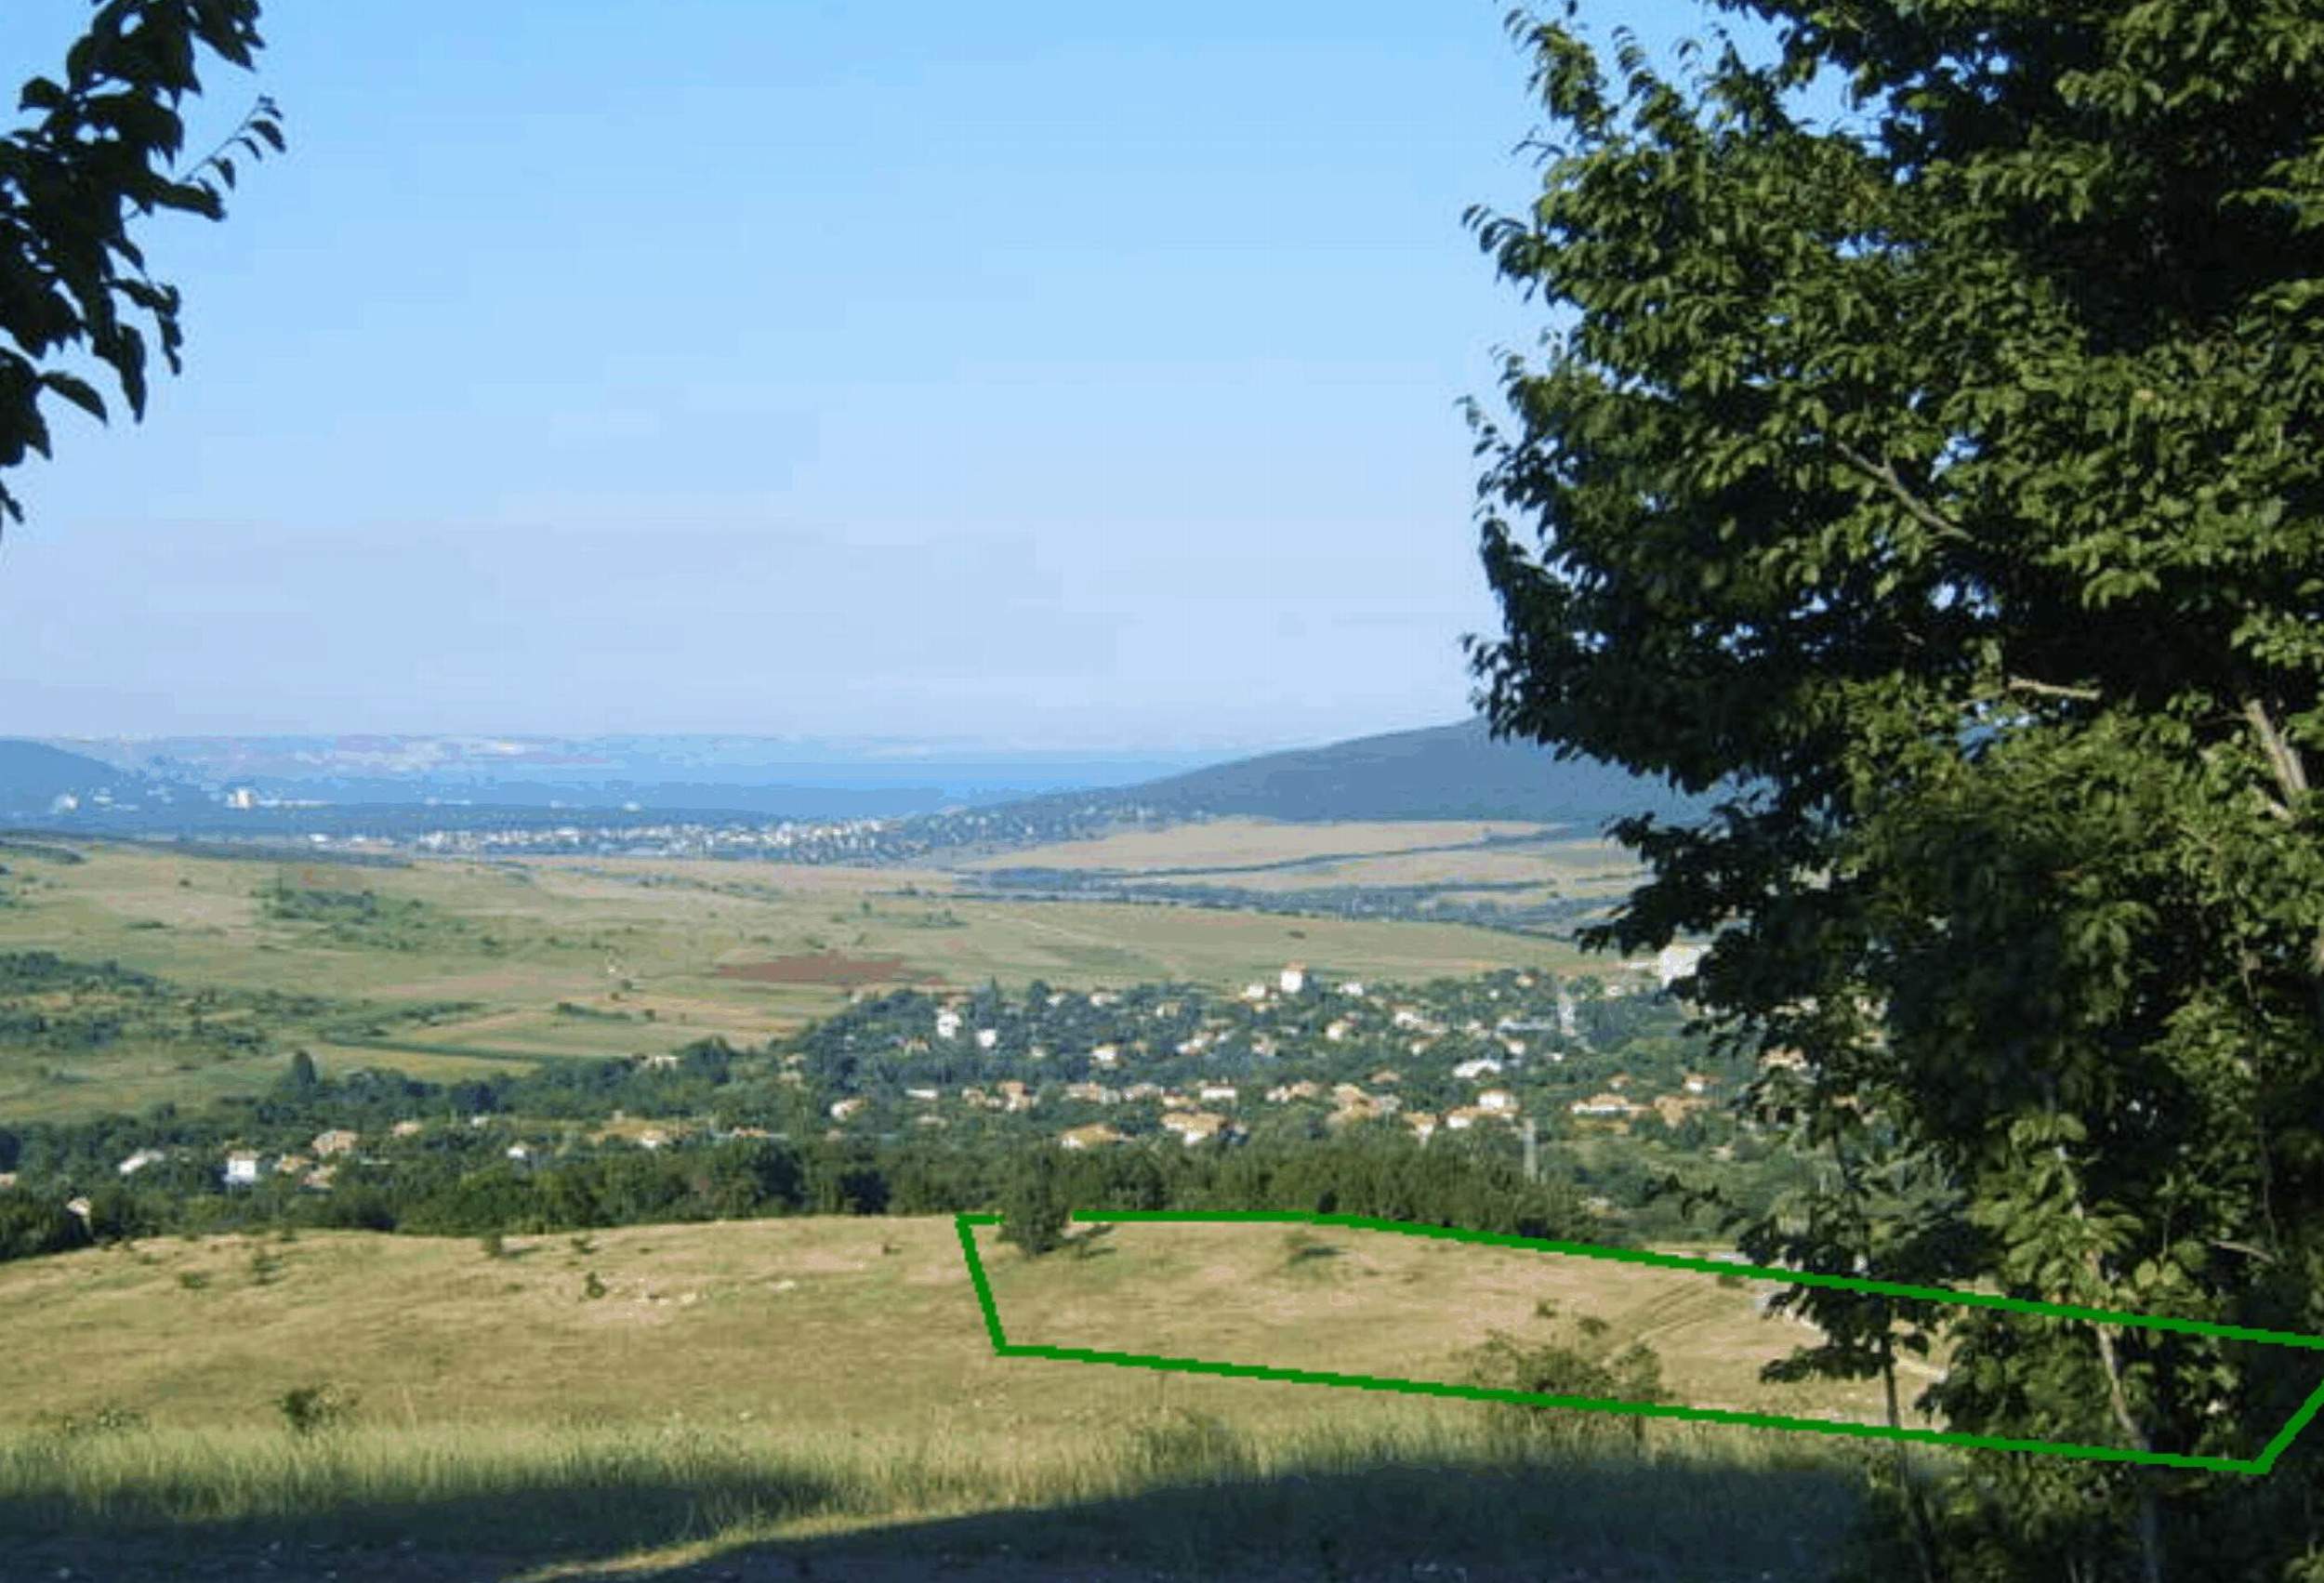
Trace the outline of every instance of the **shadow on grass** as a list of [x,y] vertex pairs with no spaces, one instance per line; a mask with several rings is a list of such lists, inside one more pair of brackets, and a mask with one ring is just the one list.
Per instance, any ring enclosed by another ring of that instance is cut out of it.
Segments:
[[[1191,1475],[1126,1497],[932,1519],[851,1517],[862,1496],[779,1472],[712,1475],[686,1483],[540,1483],[449,1499],[344,1500],[293,1518],[163,1522],[135,1510],[70,1511],[42,1501],[0,1501],[0,1532],[17,1537],[0,1562],[0,1577],[152,1579],[210,1576],[381,1583],[390,1578],[603,1583],[757,1583],[780,1579],[856,1579],[883,1583],[936,1575],[969,1583],[1018,1579],[1318,1579],[1555,1580],[1559,1583],[1753,1583],[1770,1576],[1801,1583],[1826,1576],[1862,1511],[1859,1486],[1840,1463],[1723,1465],[1702,1458],[1618,1458],[1523,1466],[1394,1463],[1276,1477]],[[847,1530],[798,1537],[743,1538],[801,1524]]]

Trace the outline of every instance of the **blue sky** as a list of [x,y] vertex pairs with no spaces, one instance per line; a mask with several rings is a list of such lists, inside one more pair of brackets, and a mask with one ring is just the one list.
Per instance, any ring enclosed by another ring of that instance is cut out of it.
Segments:
[[[189,297],[189,372],[161,384],[143,427],[62,420],[59,459],[12,475],[32,517],[0,548],[0,734],[324,732],[721,732],[966,738],[996,745],[1213,749],[1316,741],[1455,719],[1468,710],[1459,635],[1495,623],[1474,555],[1473,465],[1458,400],[1492,389],[1495,347],[1529,342],[1540,318],[1497,281],[1459,220],[1466,204],[1521,205],[1533,179],[1512,147],[1536,123],[1500,0],[1176,0],[1171,6],[841,4],[812,0],[275,0],[258,80],[218,72],[201,118],[214,133],[263,87],[284,107],[292,152],[246,175],[227,223],[162,222],[149,251]],[[0,32],[0,76],[52,69],[86,3],[14,0]],[[1625,20],[1693,27],[1694,6],[1595,6],[1593,32]]]

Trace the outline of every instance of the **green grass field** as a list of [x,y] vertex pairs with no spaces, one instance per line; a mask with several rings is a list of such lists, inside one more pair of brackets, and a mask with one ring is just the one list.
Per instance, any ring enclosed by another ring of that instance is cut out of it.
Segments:
[[[806,1220],[628,1230],[508,1242],[500,1258],[472,1243],[344,1233],[144,1243],[0,1267],[0,1309],[37,1316],[0,1356],[0,1522],[30,1555],[93,1576],[165,1576],[189,1558],[318,1557],[309,1576],[917,1576],[941,1550],[984,1576],[1405,1576],[1418,1564],[1505,1576],[1644,1579],[1814,1576],[1857,1510],[1855,1458],[1789,1435],[1651,1423],[1638,1444],[1512,1439],[1492,1405],[994,1358],[947,1220]],[[1444,1368],[1489,1329],[1537,1326],[1535,1301],[1599,1308],[1661,1349],[1683,1400],[1750,1395],[1747,1350],[1784,1344],[1743,1292],[1694,1275],[1571,1269],[1576,1262],[1363,1233],[1328,1233],[1332,1256],[1300,1255],[1281,1227],[1127,1227],[1040,1262],[992,1247],[987,1259],[1013,1335],[1163,1342],[1202,1355]],[[327,1385],[319,1424],[297,1433],[282,1410],[285,1392]]]
[[[443,861],[381,870],[185,856],[156,848],[87,842],[81,864],[25,863],[11,877],[13,904],[0,909],[0,951],[46,950],[79,960],[115,960],[190,990],[288,991],[333,1002],[330,1016],[283,1023],[271,1054],[229,1060],[153,1039],[64,1052],[0,1046],[0,1118],[63,1117],[257,1090],[279,1075],[282,1051],[304,1045],[326,1070],[385,1064],[437,1079],[539,1061],[665,1051],[710,1035],[754,1045],[845,1005],[849,983],[756,982],[720,975],[720,969],[824,955],[895,960],[893,971],[933,983],[1116,986],[1170,979],[1232,989],[1293,957],[1325,970],[1393,981],[1469,975],[1500,967],[1584,966],[1563,945],[1455,925],[1340,920],[1164,906],[971,900],[944,873],[633,860],[555,860],[520,865]],[[279,886],[297,896],[373,891],[375,904],[360,910],[269,901]],[[1282,826],[1281,841],[1297,853],[1314,847],[1318,827]],[[445,1002],[471,1009],[416,1024],[407,1013]],[[1239,833],[1237,852],[1265,852],[1259,832]]]

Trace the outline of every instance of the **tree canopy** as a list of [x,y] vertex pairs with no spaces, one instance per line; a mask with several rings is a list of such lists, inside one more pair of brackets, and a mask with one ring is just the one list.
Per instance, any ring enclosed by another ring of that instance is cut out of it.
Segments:
[[[259,48],[259,0],[100,0],[86,33],[71,46],[59,76],[33,76],[21,86],[19,108],[29,121],[0,138],[0,470],[52,450],[46,401],[57,397],[103,421],[109,414],[105,396],[74,365],[83,357],[103,366],[134,416],[142,418],[147,400],[148,325],[171,373],[182,371],[181,297],[177,288],[152,276],[131,224],[162,209],[222,218],[224,190],[234,186],[237,155],[255,159],[284,146],[277,107],[263,96],[217,151],[179,172],[185,99],[202,91],[198,69],[205,54],[248,69]],[[0,482],[0,525],[23,519],[21,502]]]
[[[1722,33],[1667,71],[1625,35],[1602,53],[1574,20],[1517,20],[1548,114],[1541,195],[1529,213],[1472,217],[1501,273],[1556,311],[1539,351],[1506,363],[1504,419],[1478,413],[1485,561],[1505,629],[1471,651],[1495,730],[1667,776],[1685,790],[1748,785],[1700,822],[1621,825],[1652,874],[1601,941],[1629,949],[1717,930],[1696,992],[1705,1018],[1738,1044],[1806,1056],[1794,1095],[1827,1145],[1878,1124],[1940,1173],[1972,1235],[1914,1242],[1915,1269],[2049,1299],[2313,1332],[2324,1322],[2324,846],[2309,761],[2324,733],[2324,12],[2306,0],[1716,0],[1773,27],[1777,44],[1754,55]],[[1955,1316],[1950,1373],[1931,1397],[1957,1429],[2250,1456],[2310,1389],[2293,1358],[2144,1332]],[[2315,1479],[2316,1449],[2266,1483],[2005,1458],[1978,1464],[1956,1511],[1956,1576],[2169,1575],[2276,1576],[2317,1538],[2290,1491]],[[1825,125],[1802,107],[1837,83],[1847,111]],[[2010,1541],[1988,1550],[1962,1536],[1990,1518]]]

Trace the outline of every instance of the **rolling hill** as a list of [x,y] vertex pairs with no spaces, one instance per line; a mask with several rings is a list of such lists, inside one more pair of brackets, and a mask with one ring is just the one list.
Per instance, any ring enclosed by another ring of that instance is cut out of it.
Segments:
[[1157,826],[1207,818],[1239,816],[1296,823],[1490,820],[1597,827],[1629,814],[1650,812],[1673,821],[1698,816],[1710,804],[1615,766],[1590,759],[1563,760],[1538,745],[1494,741],[1480,719],[1254,757],[1122,787],[1058,793],[985,808],[957,810],[895,822],[878,832],[877,860],[899,861],[967,851],[994,852],[1088,837],[1131,825]]
[[1702,811],[1705,799],[1691,798],[1613,765],[1591,759],[1560,760],[1539,745],[1493,741],[1483,719],[1362,738],[1311,749],[1274,753],[1143,783],[1118,795],[1157,810],[1211,814],[1242,814],[1292,821],[1493,819],[1583,823],[1648,811],[1666,817],[1685,817]]
[[0,817],[33,817],[50,814],[59,798],[72,798],[86,805],[99,799],[127,805],[200,797],[194,790],[112,766],[99,759],[28,741],[0,739]]

